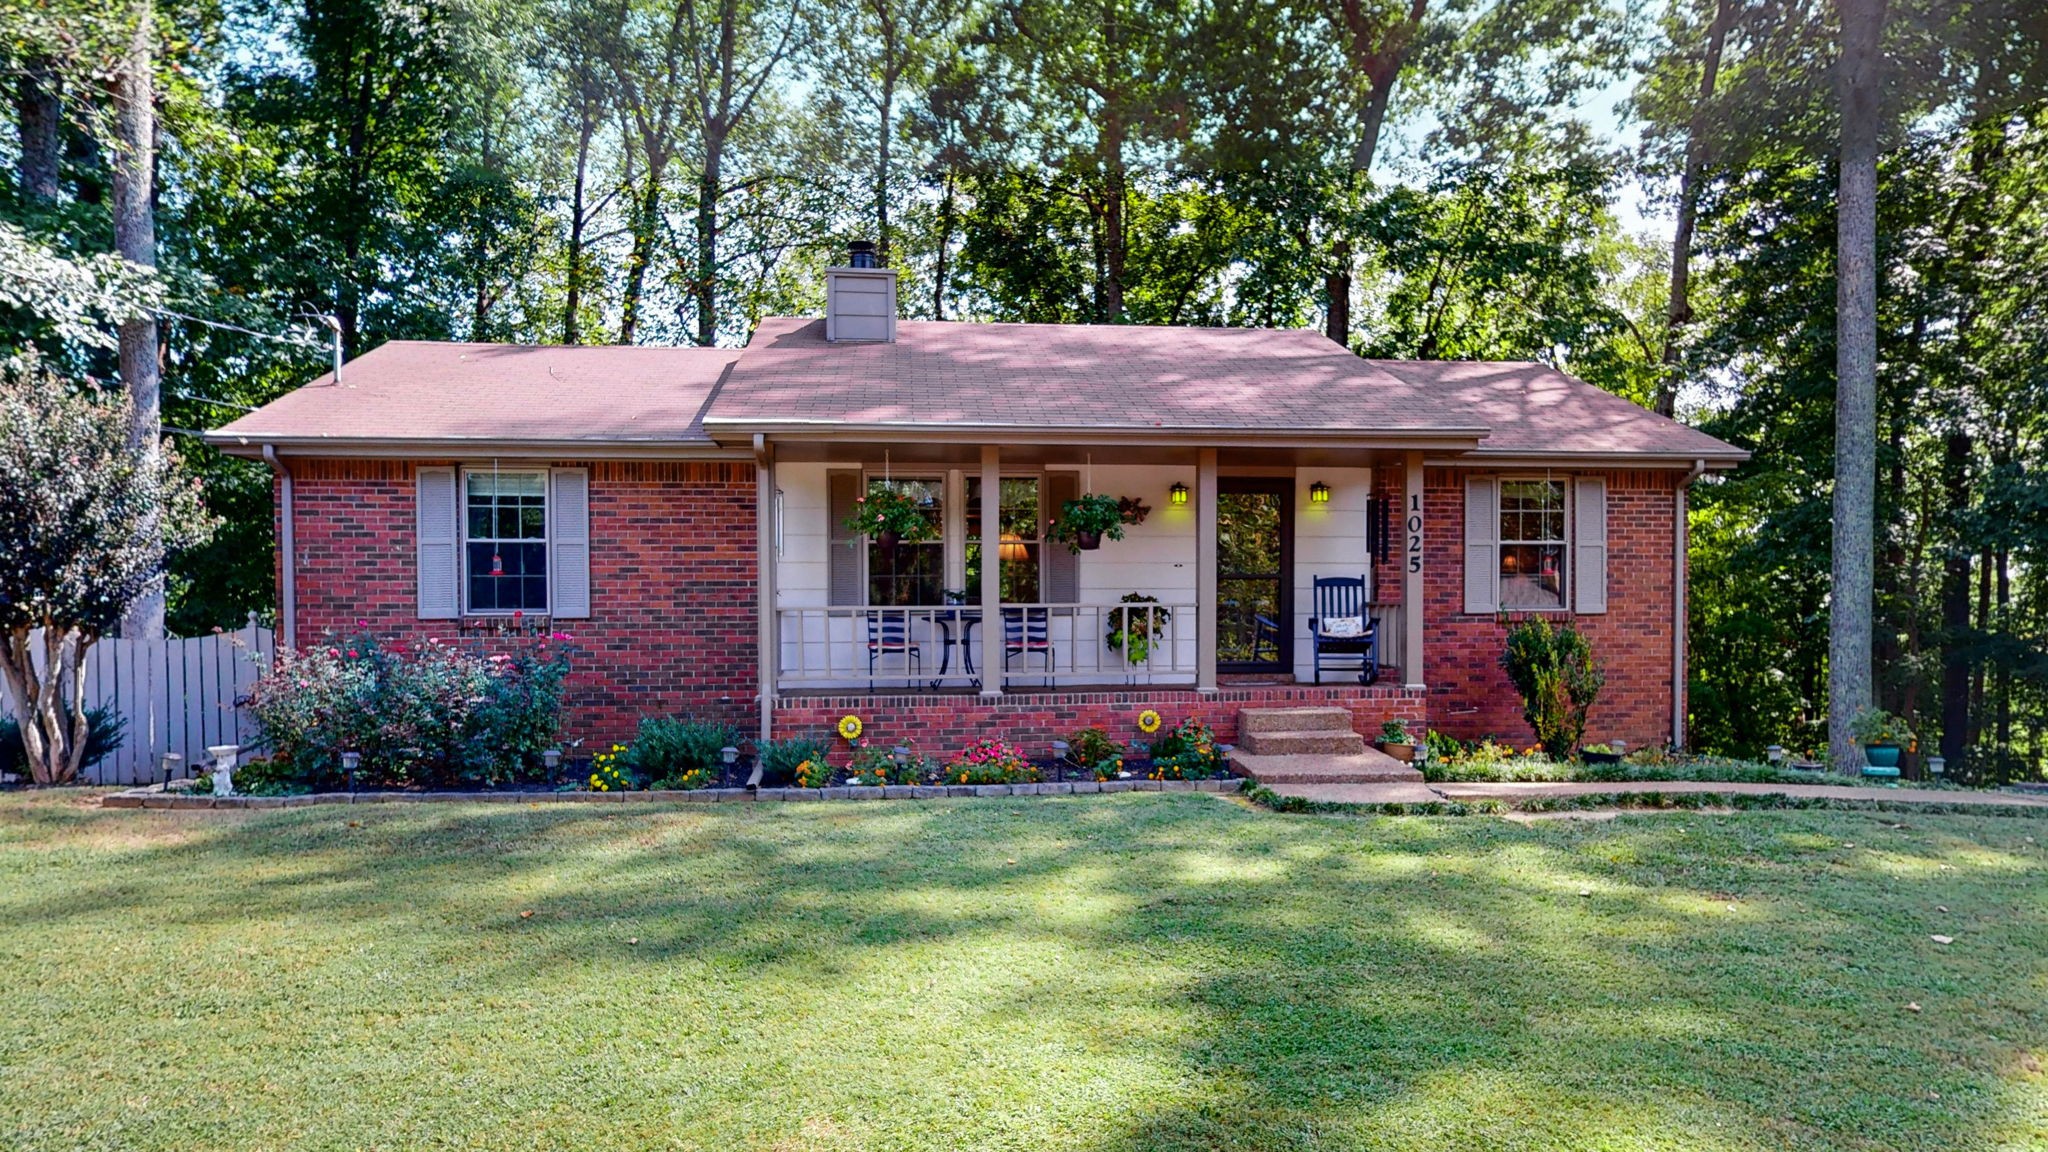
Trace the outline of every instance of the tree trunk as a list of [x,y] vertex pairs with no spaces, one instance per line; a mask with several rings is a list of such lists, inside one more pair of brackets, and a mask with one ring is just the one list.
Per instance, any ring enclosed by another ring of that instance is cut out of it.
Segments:
[[[150,0],[139,0],[133,11],[134,24],[127,52],[114,79],[116,130],[119,142],[113,181],[115,242],[120,256],[133,263],[154,269],[156,261],[153,183],[155,132],[153,77],[154,20]],[[161,451],[160,374],[156,317],[144,314],[125,319],[119,327],[119,366],[132,407],[130,445],[137,454],[150,458]],[[126,610],[124,633],[131,638],[160,639],[164,632],[165,598],[161,573]]]
[[46,57],[37,56],[25,61],[17,79],[16,100],[19,156],[18,171],[22,197],[29,202],[47,204],[56,200],[60,192],[62,133],[62,111],[59,76]]
[[633,244],[628,261],[628,273],[623,295],[619,343],[629,345],[634,343],[643,303],[646,274],[656,242],[655,230],[659,211],[660,173],[650,165],[645,189],[635,205],[633,216]]
[[[1335,13],[1350,65],[1366,89],[1361,104],[1352,159],[1353,176],[1367,182],[1396,82],[1407,60],[1428,9],[1428,0],[1412,0],[1406,19],[1382,24],[1377,8],[1361,0],[1340,0]],[[1350,313],[1353,269],[1352,240],[1347,230],[1338,229],[1331,248],[1329,270],[1325,276],[1326,336],[1349,349]]]
[[1832,762],[1838,771],[1855,773],[1862,764],[1861,751],[1850,731],[1852,717],[1871,702],[1876,418],[1875,412],[1876,272],[1875,207],[1880,100],[1881,36],[1886,0],[1836,0],[1841,23],[1838,82],[1841,113],[1838,204],[1836,477],[1833,498],[1833,544],[1829,660],[1829,739]]
[[1126,258],[1125,202],[1128,192],[1128,176],[1124,156],[1125,132],[1120,110],[1111,109],[1104,115],[1101,159],[1104,171],[1102,225],[1102,285],[1099,308],[1103,321],[1113,325],[1124,321],[1124,289]]
[[884,267],[889,266],[891,255],[889,202],[892,149],[893,106],[897,77],[892,67],[885,74],[879,99],[879,127],[874,204],[878,263]]
[[697,228],[698,249],[695,281],[693,291],[697,301],[697,323],[696,342],[703,347],[715,346],[717,334],[717,298],[719,222],[719,206],[723,136],[707,136],[705,162],[699,181]]
[[586,100],[580,107],[579,131],[572,194],[570,230],[566,256],[566,289],[562,329],[562,343],[573,346],[580,342],[580,323],[579,316],[583,278],[586,185],[590,147],[595,133],[596,119],[590,104]]
[[1674,416],[1678,378],[1677,366],[1685,327],[1692,319],[1689,297],[1689,265],[1697,215],[1698,194],[1705,163],[1705,113],[1714,93],[1728,25],[1732,12],[1731,0],[1719,0],[1703,57],[1701,81],[1689,129],[1679,189],[1666,327],[1661,356],[1662,369],[1653,405],[1656,412],[1667,417]]
[[[1971,696],[1971,672],[1966,642],[1970,631],[1970,554],[1958,540],[1945,549],[1941,590],[1942,636],[1941,725],[1940,755],[1959,765],[1967,745]],[[1943,479],[1950,523],[1958,525],[1969,500],[1968,466],[1972,450],[1971,439],[1965,432],[1953,431],[1946,437],[1943,464]]]
[[957,176],[949,165],[942,176],[942,196],[933,293],[933,319],[943,321],[945,317],[945,298],[948,276],[950,240],[956,219],[955,185]]

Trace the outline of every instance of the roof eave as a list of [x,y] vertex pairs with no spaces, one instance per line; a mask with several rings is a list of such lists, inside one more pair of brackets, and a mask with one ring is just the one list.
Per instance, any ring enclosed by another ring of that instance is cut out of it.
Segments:
[[1471,467],[1477,465],[1492,467],[1554,466],[1562,464],[1624,468],[1688,469],[1700,464],[1707,470],[1720,471],[1734,468],[1750,459],[1751,453],[1740,449],[1729,448],[1708,452],[1637,451],[1580,451],[1564,450],[1544,452],[1479,449],[1454,456],[1426,457],[1425,464],[1432,467]]
[[750,451],[724,447],[708,439],[657,439],[631,440],[597,439],[438,438],[291,436],[221,430],[204,433],[204,441],[230,456],[259,460],[266,445],[284,456],[413,459],[489,456],[512,459],[751,459]]
[[1116,445],[1171,443],[1216,447],[1266,447],[1303,445],[1462,452],[1471,450],[1490,433],[1490,428],[1470,427],[1360,429],[1244,428],[1191,425],[1131,427],[877,423],[856,424],[834,421],[720,419],[706,419],[707,434],[724,443],[762,435],[774,439],[815,442],[902,442],[959,444]]

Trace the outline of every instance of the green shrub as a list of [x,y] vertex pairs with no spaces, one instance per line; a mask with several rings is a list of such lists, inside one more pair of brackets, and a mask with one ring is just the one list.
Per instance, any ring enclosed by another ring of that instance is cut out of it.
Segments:
[[1583,738],[1588,714],[1604,683],[1604,676],[1594,663],[1589,642],[1569,621],[1554,629],[1543,616],[1532,616],[1515,625],[1509,632],[1500,662],[1524,703],[1524,715],[1545,753],[1555,762],[1568,759]]
[[826,762],[826,746],[824,742],[809,738],[793,738],[787,740],[763,742],[759,747],[758,755],[763,785],[771,787],[787,787],[796,779],[799,767],[809,760],[821,764]]
[[1395,718],[1382,723],[1380,736],[1381,740],[1393,744],[1407,744],[1413,741],[1404,720]]
[[624,759],[653,788],[665,790],[691,790],[711,786],[718,778],[724,747],[737,747],[741,738],[738,729],[728,724],[669,717],[643,718]]
[[[81,774],[119,749],[125,737],[125,719],[111,707],[97,706],[86,710],[87,734],[80,765]],[[13,774],[26,778],[29,774],[26,752],[17,720],[11,715],[0,716],[0,773]]]
[[1212,730],[1200,720],[1190,717],[1158,737],[1151,745],[1152,768],[1148,778],[1160,780],[1190,780],[1215,778],[1226,774],[1227,767]]
[[565,654],[541,644],[514,652],[483,656],[432,640],[413,648],[385,647],[370,636],[280,654],[272,668],[250,691],[250,707],[275,758],[290,765],[293,779],[319,791],[343,784],[339,758],[344,749],[361,753],[358,782],[371,786],[487,786],[541,778],[541,754],[555,742],[568,663]]
[[1113,758],[1120,759],[1123,751],[1122,747],[1108,736],[1101,727],[1088,727],[1073,733],[1068,739],[1069,748],[1068,757],[1074,764],[1084,767],[1093,767]]

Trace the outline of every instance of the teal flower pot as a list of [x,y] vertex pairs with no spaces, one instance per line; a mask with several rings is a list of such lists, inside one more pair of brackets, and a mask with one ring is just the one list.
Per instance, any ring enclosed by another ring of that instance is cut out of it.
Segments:
[[1869,744],[1864,747],[1867,762],[1873,767],[1896,768],[1900,765],[1901,747],[1891,744]]

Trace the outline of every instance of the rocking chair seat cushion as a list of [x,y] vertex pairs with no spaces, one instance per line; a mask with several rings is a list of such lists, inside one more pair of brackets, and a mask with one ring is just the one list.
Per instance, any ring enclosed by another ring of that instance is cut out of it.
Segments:
[[1359,616],[1344,616],[1325,619],[1320,622],[1320,635],[1337,639],[1354,639],[1364,635],[1364,619]]

